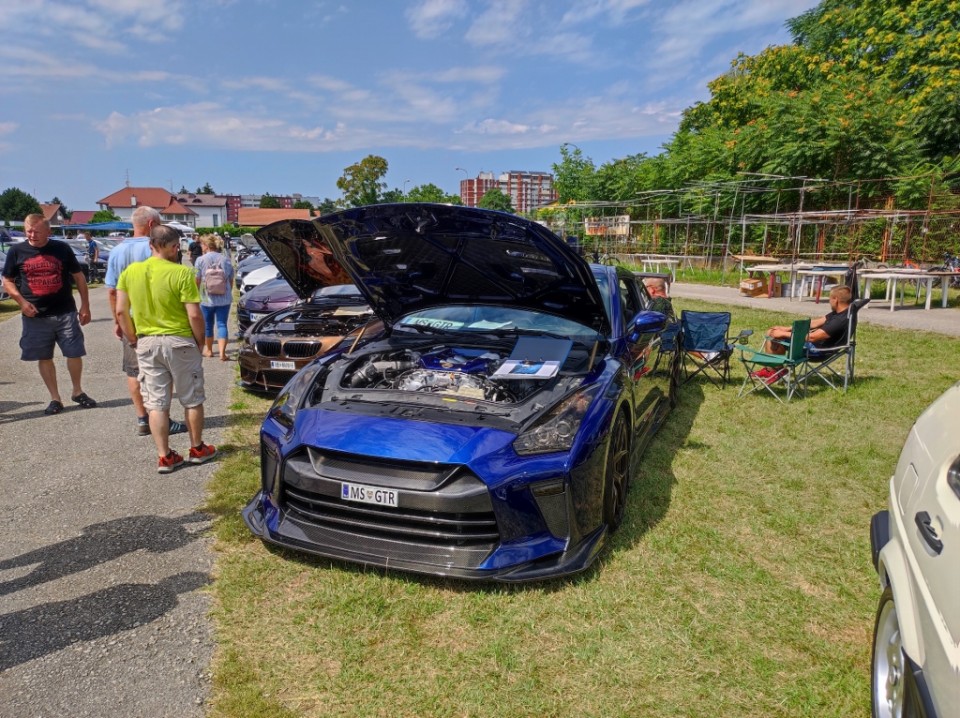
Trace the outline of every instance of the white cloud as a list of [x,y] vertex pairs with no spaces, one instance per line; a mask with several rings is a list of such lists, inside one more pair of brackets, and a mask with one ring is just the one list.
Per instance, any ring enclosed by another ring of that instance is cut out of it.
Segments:
[[466,0],[423,0],[406,10],[406,16],[411,28],[416,36],[423,39],[428,39],[437,37],[451,28],[456,21],[466,15],[469,9]]
[[561,22],[566,25],[581,25],[598,17],[605,17],[610,24],[618,26],[624,22],[632,11],[649,4],[650,0],[592,0],[588,2],[574,2],[572,7],[563,15]]
[[5,151],[12,148],[12,144],[5,141],[4,136],[13,134],[18,129],[19,125],[14,122],[0,122],[0,151]]
[[476,18],[466,33],[465,38],[470,44],[481,47],[498,46],[509,46],[515,44],[519,38],[529,34],[529,23],[520,21],[529,6],[528,0],[490,0],[487,8],[481,15]]

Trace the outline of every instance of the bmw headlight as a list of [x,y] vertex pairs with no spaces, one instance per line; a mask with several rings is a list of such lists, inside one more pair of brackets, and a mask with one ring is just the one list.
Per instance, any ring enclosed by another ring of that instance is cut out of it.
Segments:
[[524,455],[563,451],[570,449],[583,419],[601,388],[601,384],[594,384],[565,398],[512,443],[517,454]]
[[326,366],[319,364],[310,364],[297,373],[280,392],[270,409],[268,415],[289,430],[293,427],[296,414],[302,406],[316,404],[322,394],[322,382],[326,372]]

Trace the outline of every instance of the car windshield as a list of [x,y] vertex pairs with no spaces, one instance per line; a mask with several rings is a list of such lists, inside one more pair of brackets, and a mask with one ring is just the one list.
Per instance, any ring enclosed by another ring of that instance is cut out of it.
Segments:
[[613,323],[613,316],[611,302],[611,293],[608,287],[609,282],[606,273],[595,271],[594,274],[594,278],[600,290],[603,299],[605,311],[610,322]]
[[323,297],[340,296],[362,296],[356,286],[351,284],[344,285],[334,285],[322,287],[314,292],[313,296],[317,298]]
[[564,318],[530,310],[499,306],[471,305],[451,305],[442,307],[429,308],[404,316],[396,327],[417,331],[430,330],[472,333],[540,333],[568,337],[577,342],[590,343],[598,338],[597,332],[581,324]]

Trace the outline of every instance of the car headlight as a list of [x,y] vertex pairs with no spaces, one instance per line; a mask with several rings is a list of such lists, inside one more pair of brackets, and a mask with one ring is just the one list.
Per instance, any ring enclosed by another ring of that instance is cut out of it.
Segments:
[[563,451],[569,450],[585,415],[601,388],[601,384],[594,384],[565,398],[512,443],[517,454],[524,455]]
[[268,415],[289,430],[293,427],[296,414],[302,406],[315,404],[322,395],[322,379],[321,374],[326,375],[326,365],[310,364],[294,375],[278,395],[270,409]]

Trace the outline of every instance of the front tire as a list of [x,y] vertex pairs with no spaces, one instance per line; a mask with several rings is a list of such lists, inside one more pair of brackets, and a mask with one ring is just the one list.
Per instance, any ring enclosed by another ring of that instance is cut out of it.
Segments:
[[903,652],[899,621],[893,596],[892,589],[888,586],[881,595],[876,614],[871,666],[871,680],[872,714],[873,718],[908,718],[915,715],[914,704],[906,674],[909,669]]
[[610,531],[615,531],[621,524],[625,515],[626,499],[630,481],[630,434],[627,420],[622,412],[617,416],[611,435],[609,451],[605,474],[604,499],[604,519]]

